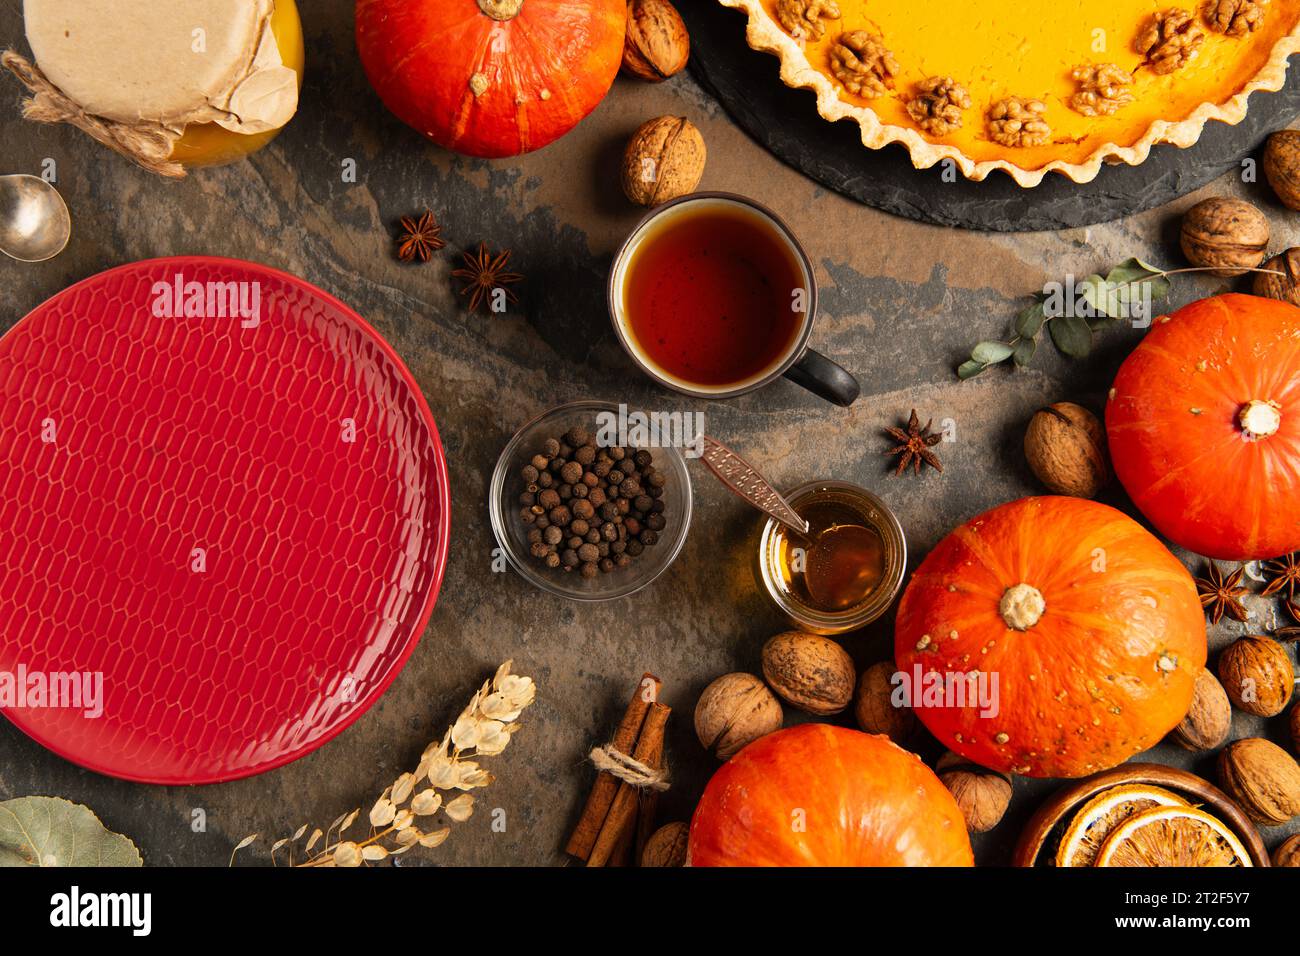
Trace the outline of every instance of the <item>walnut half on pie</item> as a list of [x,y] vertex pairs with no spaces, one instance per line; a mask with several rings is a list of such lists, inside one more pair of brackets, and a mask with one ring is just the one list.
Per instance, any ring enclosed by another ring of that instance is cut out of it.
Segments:
[[814,90],[819,113],[827,120],[856,119],[868,148],[904,143],[919,169],[950,159],[971,179],[982,180],[994,169],[1003,169],[1023,187],[1037,186],[1048,172],[1060,172],[1081,183],[1094,179],[1104,162],[1141,164],[1157,142],[1186,147],[1198,141],[1207,120],[1238,123],[1246,116],[1249,93],[1283,88],[1290,54],[1300,51],[1300,0],[1171,0],[1167,5],[1146,0],[1055,0],[1044,14],[1032,4],[1002,0],[974,0],[964,3],[922,3],[915,0],[718,0],[748,14],[748,45],[780,57],[782,80],[791,87]]

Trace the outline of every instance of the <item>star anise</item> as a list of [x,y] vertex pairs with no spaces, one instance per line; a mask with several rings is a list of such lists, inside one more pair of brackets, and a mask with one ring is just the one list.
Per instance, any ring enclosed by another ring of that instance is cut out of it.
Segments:
[[1207,566],[1207,576],[1195,580],[1202,605],[1209,611],[1211,625],[1218,624],[1225,614],[1240,622],[1248,621],[1248,612],[1239,597],[1248,593],[1248,588],[1240,586],[1245,567],[1240,567],[1225,578],[1215,562],[1210,561]]
[[445,247],[445,242],[440,236],[441,228],[431,211],[427,211],[418,218],[404,217],[400,220],[400,230],[396,238],[398,246],[397,253],[400,259],[404,261],[417,260],[421,262],[428,262],[434,252]]
[[943,469],[940,459],[930,449],[942,439],[942,434],[931,434],[932,419],[922,428],[919,424],[916,410],[912,409],[906,431],[897,427],[887,426],[885,431],[901,444],[888,450],[885,454],[898,457],[899,461],[894,475],[901,475],[911,463],[914,467],[915,473],[919,475],[923,464],[928,464],[941,473]]
[[481,303],[486,301],[494,290],[501,289],[507,301],[515,304],[518,300],[514,293],[504,286],[523,280],[522,275],[505,271],[511,255],[510,249],[493,256],[482,241],[476,252],[463,254],[464,267],[453,271],[453,277],[467,280],[468,284],[459,291],[463,295],[470,295],[469,310],[474,312]]
[[1284,591],[1288,601],[1292,602],[1296,601],[1296,593],[1300,586],[1300,552],[1294,552],[1280,558],[1264,563],[1264,570],[1270,577],[1269,583],[1262,592],[1262,596],[1270,596]]

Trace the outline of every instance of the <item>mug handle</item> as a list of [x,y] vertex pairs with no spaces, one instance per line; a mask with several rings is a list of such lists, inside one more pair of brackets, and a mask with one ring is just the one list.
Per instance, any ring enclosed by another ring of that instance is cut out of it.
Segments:
[[861,390],[858,381],[844,368],[812,349],[808,349],[798,360],[785,371],[785,377],[825,400],[842,407],[849,407],[858,397]]

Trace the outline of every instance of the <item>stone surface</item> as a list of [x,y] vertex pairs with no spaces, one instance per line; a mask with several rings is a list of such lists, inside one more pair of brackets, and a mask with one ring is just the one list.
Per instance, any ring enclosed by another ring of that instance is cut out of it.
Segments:
[[[859,375],[864,395],[851,410],[833,409],[784,381],[745,398],[707,406],[708,429],[785,487],[824,476],[856,481],[880,493],[901,517],[914,564],[950,528],[994,504],[1039,491],[1019,451],[1023,428],[1037,406],[1066,398],[1098,409],[1118,364],[1142,334],[1123,325],[1107,331],[1091,359],[1066,364],[1047,346],[1026,373],[993,372],[961,384],[952,371],[975,340],[1003,336],[1026,295],[1069,273],[1084,274],[1132,255],[1178,267],[1177,215],[1205,194],[1234,194],[1258,202],[1273,220],[1277,250],[1296,242],[1300,229],[1264,187],[1226,178],[1169,206],[1098,227],[1035,235],[974,234],[898,219],[827,191],[759,148],[686,74],[658,87],[621,79],[597,113],[562,142],[519,160],[486,162],[458,158],[431,146],[387,113],[366,84],[353,47],[351,2],[321,0],[304,6],[310,67],[300,115],[273,145],[249,161],[173,183],[155,179],[71,129],[31,127],[18,118],[18,85],[0,77],[0,172],[38,172],[51,160],[75,221],[73,241],[63,256],[34,267],[0,259],[1,329],[71,282],[120,263],[153,256],[200,253],[253,259],[303,276],[357,308],[409,364],[434,411],[451,462],[453,537],[447,577],[430,625],[406,667],[380,702],[340,736],[305,759],[259,777],[203,788],[151,788],[100,777],[54,757],[0,720],[0,798],[49,793],[90,805],[110,828],[133,837],[148,864],[225,864],[235,842],[248,833],[283,835],[371,802],[454,717],[477,685],[506,657],[538,681],[541,693],[507,752],[487,761],[498,781],[480,793],[479,811],[438,850],[412,852],[405,864],[554,864],[591,782],[584,754],[610,734],[635,681],[645,669],[660,675],[675,712],[668,741],[675,783],[662,802],[662,821],[686,820],[713,766],[694,739],[690,717],[697,695],[714,676],[733,670],[757,671],[763,641],[787,627],[755,587],[750,566],[761,521],[701,468],[695,467],[696,519],[680,561],[645,593],[609,604],[579,605],[548,597],[512,573],[494,574],[486,488],[499,451],[517,427],[548,407],[586,396],[660,410],[693,410],[691,402],[653,387],[632,368],[611,334],[604,306],[604,275],[616,246],[642,213],[622,199],[616,178],[622,143],[645,118],[685,114],[701,128],[711,155],[701,188],[744,191],[778,211],[802,237],[816,265],[823,303],[812,344]],[[449,274],[459,253],[480,241],[511,248],[526,279],[520,309],[494,319],[465,314]],[[951,419],[955,441],[940,446],[946,472],[915,478],[888,478],[882,426],[904,420],[911,407],[939,422]],[[392,258],[392,222],[427,205],[440,215],[449,244],[445,254],[423,267]],[[1019,780],[1007,820],[975,843],[983,862],[1004,861],[1019,828],[1055,782]],[[842,641],[861,667],[889,655],[892,627],[886,619]],[[22,47],[19,0],[0,0],[0,43]],[[1222,280],[1178,277],[1174,299],[1179,303],[1226,288]],[[1264,731],[1281,743],[1285,726],[1236,715],[1235,735]],[[1162,745],[1153,756],[1209,774],[1211,763]],[[242,855],[247,862],[266,863],[266,840]],[[1242,627],[1225,623],[1214,637],[1219,647]],[[492,829],[492,808],[504,810],[504,831]],[[356,161],[356,183],[343,180],[347,162]],[[1113,489],[1105,500],[1129,507]],[[1275,844],[1288,828],[1266,833]]]
[[857,124],[845,121],[830,125],[819,117],[812,92],[788,88],[779,80],[777,59],[736,41],[745,34],[745,14],[709,1],[681,5],[691,31],[693,52],[692,69],[742,128],[781,159],[827,187],[872,206],[904,217],[945,225],[995,231],[1056,230],[1106,222],[1161,205],[1202,186],[1258,153],[1267,134],[1300,114],[1300,75],[1292,71],[1285,89],[1274,94],[1254,93],[1248,118],[1235,126],[1211,122],[1199,142],[1187,150],[1158,145],[1142,166],[1106,166],[1091,184],[1075,184],[1062,175],[1050,175],[1034,190],[1021,190],[1010,177],[997,172],[978,184],[953,171],[957,181],[945,181],[942,165],[918,172],[902,145],[871,153],[862,147]]

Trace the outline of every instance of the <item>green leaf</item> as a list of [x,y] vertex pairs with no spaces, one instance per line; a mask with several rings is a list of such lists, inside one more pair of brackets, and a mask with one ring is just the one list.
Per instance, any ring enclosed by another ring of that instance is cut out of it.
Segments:
[[1031,339],[1037,336],[1041,330],[1045,320],[1044,303],[1040,300],[1020,312],[1013,325],[1015,333],[1023,339]]
[[1029,365],[1035,353],[1038,341],[1034,338],[1022,338],[1016,345],[1013,354],[1013,359],[1016,366],[1022,368]]
[[977,344],[972,351],[971,356],[973,361],[984,365],[990,365],[1000,363],[1011,357],[1013,349],[1011,345],[1001,342],[985,341]]
[[89,808],[55,797],[31,796],[0,802],[0,867],[40,866],[79,867],[138,867],[143,864],[139,851],[129,839],[106,829]]
[[1152,297],[1154,301],[1159,301],[1167,297],[1172,290],[1172,282],[1168,276],[1157,276],[1143,283],[1152,289]]
[[1079,285],[1080,290],[1084,300],[1096,314],[1110,316],[1114,310],[1114,297],[1107,280],[1097,274],[1086,277]]
[[1118,285],[1142,281],[1162,271],[1149,265],[1136,258],[1129,258],[1110,270],[1106,277],[1106,281],[1113,285]]
[[958,367],[957,372],[959,379],[966,380],[974,377],[986,370],[988,366],[982,363],[972,360],[963,363]]
[[1085,320],[1073,315],[1052,320],[1049,327],[1052,339],[1059,351],[1070,358],[1084,358],[1090,353],[1092,345],[1092,331]]
[[1115,296],[1128,318],[1150,317],[1143,314],[1148,301],[1152,303],[1167,298],[1172,288],[1172,281],[1157,268],[1132,257],[1113,269],[1107,278],[1115,287]]

